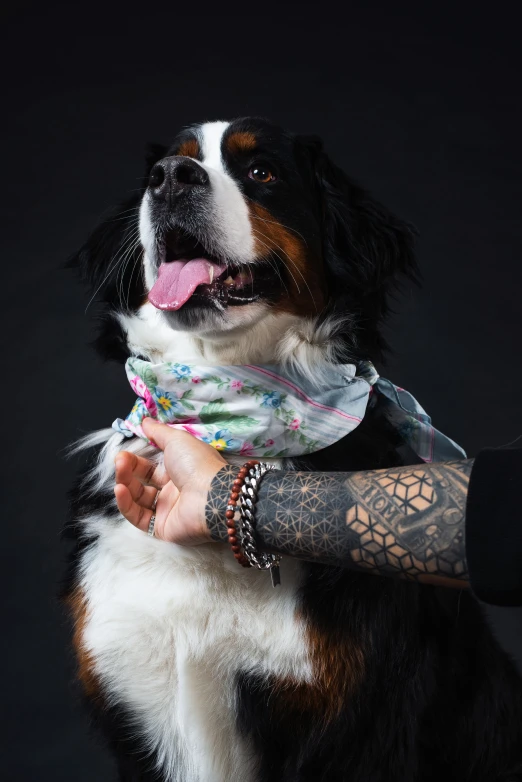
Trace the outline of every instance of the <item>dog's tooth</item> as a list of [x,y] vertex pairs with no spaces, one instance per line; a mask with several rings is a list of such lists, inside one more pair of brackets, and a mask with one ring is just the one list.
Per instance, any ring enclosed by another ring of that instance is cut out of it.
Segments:
[[214,266],[210,264],[209,263],[209,268],[210,284],[214,283],[213,282],[214,274]]
[[234,283],[233,277],[229,275],[224,281],[224,284],[229,285],[233,285]]

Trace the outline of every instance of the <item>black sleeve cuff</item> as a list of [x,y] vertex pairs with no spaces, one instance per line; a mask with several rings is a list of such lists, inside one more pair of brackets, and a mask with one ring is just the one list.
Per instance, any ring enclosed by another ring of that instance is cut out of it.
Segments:
[[470,477],[466,514],[466,554],[471,587],[477,597],[484,602],[504,606],[522,605],[522,448],[512,449],[487,449],[481,452],[475,460]]

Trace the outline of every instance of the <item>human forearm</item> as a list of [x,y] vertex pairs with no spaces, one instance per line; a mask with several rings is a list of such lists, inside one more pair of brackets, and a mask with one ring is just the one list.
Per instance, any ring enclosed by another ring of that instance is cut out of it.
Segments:
[[[318,473],[273,471],[262,480],[257,511],[257,530],[261,546],[298,558],[424,581],[442,581],[462,587],[467,580],[464,531],[467,488],[473,460],[353,473]],[[224,467],[217,475],[213,482],[207,506],[207,520],[213,539],[226,540],[226,530],[222,517],[236,468]]]

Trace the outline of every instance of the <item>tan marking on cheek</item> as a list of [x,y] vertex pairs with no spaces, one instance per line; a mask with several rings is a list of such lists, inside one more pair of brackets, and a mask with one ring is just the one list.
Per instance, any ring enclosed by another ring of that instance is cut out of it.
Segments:
[[87,696],[93,698],[99,697],[101,693],[99,682],[94,672],[94,661],[91,653],[85,648],[84,639],[84,634],[88,616],[88,602],[83,592],[80,588],[76,588],[66,601],[73,620],[74,629],[72,641],[77,663],[77,676]]
[[249,202],[248,206],[254,238],[254,252],[258,258],[266,257],[271,252],[278,256],[286,270],[285,282],[287,289],[276,306],[277,310],[302,315],[316,316],[323,308],[325,301],[322,261],[320,255],[311,253],[303,239],[296,233],[280,224],[270,212],[255,202]]
[[228,150],[232,153],[238,153],[252,151],[256,148],[257,143],[255,135],[251,132],[235,132],[228,137],[226,142]]
[[182,143],[178,149],[176,154],[179,156],[184,156],[194,158],[198,158],[200,151],[199,145],[197,139],[191,138],[193,139],[188,139]]
[[346,638],[341,631],[331,630],[325,631],[307,622],[306,630],[314,676],[313,683],[293,682],[287,679],[278,681],[275,686],[277,709],[291,710],[302,715],[307,714],[312,719],[321,718],[325,724],[336,718],[340,714],[350,697],[362,684],[365,673],[365,660],[362,648],[351,639]]

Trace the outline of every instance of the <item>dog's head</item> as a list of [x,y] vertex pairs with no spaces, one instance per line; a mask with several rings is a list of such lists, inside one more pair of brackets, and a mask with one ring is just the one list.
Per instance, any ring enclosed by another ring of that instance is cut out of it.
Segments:
[[143,188],[99,226],[75,258],[92,287],[120,320],[152,306],[173,331],[189,333],[199,339],[233,339],[269,318],[272,325],[269,340],[288,324],[308,324],[303,333],[305,342],[326,323],[335,322],[335,346],[349,348],[353,357],[378,358],[383,343],[378,329],[387,310],[387,297],[401,274],[415,276],[412,229],[377,203],[328,159],[318,138],[293,135],[263,119],[245,118],[227,122],[210,122],[183,130],[169,148],[152,147]]

